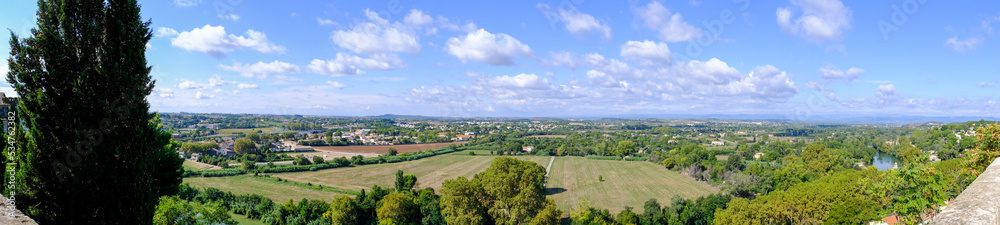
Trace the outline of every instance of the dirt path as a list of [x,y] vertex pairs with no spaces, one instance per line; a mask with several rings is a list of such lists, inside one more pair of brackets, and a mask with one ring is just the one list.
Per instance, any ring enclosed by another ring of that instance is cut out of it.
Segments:
[[546,170],[545,181],[547,182],[550,172],[552,164],[553,164],[554,160],[554,158],[556,157],[552,156],[546,168]]

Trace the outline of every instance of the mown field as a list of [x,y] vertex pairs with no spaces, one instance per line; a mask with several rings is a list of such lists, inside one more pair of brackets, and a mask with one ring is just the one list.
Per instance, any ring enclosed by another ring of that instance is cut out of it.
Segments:
[[[576,205],[579,200],[587,199],[592,205],[608,209],[612,212],[618,212],[626,206],[630,206],[636,209],[641,209],[645,201],[656,197],[661,205],[668,204],[671,197],[676,194],[686,198],[693,198],[718,192],[717,189],[686,176],[649,162],[636,162],[601,160],[591,160],[575,157],[556,157],[551,170],[550,179],[547,186],[560,209],[565,211]],[[598,180],[598,176],[603,176],[603,181]]]
[[353,153],[362,153],[385,154],[387,153],[389,148],[394,148],[400,153],[422,151],[430,149],[437,149],[454,144],[460,146],[467,142],[450,142],[446,143],[438,143],[416,144],[392,145],[377,145],[343,146],[314,146],[313,148],[317,150]]
[[[418,178],[418,188],[431,187],[438,191],[445,180],[463,176],[471,179],[475,174],[484,171],[497,156],[482,155],[470,156],[466,154],[451,154],[436,156],[418,160],[396,163],[367,165],[355,167],[347,167],[308,172],[286,173],[279,173],[272,176],[304,183],[310,182],[316,184],[350,190],[368,189],[373,185],[392,188],[394,184],[396,170],[402,170],[407,174],[415,174]],[[544,167],[548,164],[549,157],[539,156],[519,156],[515,158],[535,162]]]
[[[590,160],[578,157],[555,157],[548,184],[548,192],[562,210],[568,210],[581,200],[588,199],[591,205],[608,209],[612,212],[617,212],[628,206],[638,209],[650,198],[656,198],[662,204],[667,204],[672,196],[676,194],[686,198],[693,198],[718,192],[718,189],[652,163],[600,160]],[[272,174],[272,176],[301,183],[310,183],[350,191],[357,191],[370,188],[373,184],[392,189],[397,169],[409,174],[415,174],[418,178],[418,188],[431,187],[440,192],[443,181],[461,176],[471,178],[475,174],[485,170],[496,156],[489,155],[489,151],[475,151],[477,156],[469,156],[469,150],[455,153],[399,163],[366,165],[306,172]],[[236,193],[257,193],[279,201],[304,198],[330,200],[337,192],[308,189],[292,185],[278,183],[246,176],[199,178],[186,178],[185,182],[198,187],[214,187]],[[519,159],[535,162],[544,167],[548,164],[550,157],[544,156],[514,156]],[[598,181],[598,176],[603,176],[604,181]]]
[[277,203],[283,203],[288,200],[293,200],[297,202],[304,198],[309,199],[319,199],[329,202],[336,196],[342,194],[334,191],[326,191],[304,188],[288,184],[256,178],[251,175],[239,175],[241,176],[218,177],[192,177],[184,178],[183,182],[195,187],[201,188],[212,187],[225,191],[229,191],[235,194],[258,194],[272,199]]

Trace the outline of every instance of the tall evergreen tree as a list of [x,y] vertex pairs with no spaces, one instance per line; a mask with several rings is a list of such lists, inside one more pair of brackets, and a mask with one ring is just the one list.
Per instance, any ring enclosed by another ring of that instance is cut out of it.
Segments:
[[16,133],[17,149],[16,199],[18,208],[41,224],[151,224],[158,194],[166,194],[180,182],[175,165],[180,166],[173,151],[169,138],[163,136],[145,98],[153,89],[154,85],[145,56],[146,45],[151,37],[150,22],[142,21],[138,4],[135,0],[38,0],[37,26],[26,39],[12,33],[10,68],[7,79],[20,96],[18,116],[24,126]]

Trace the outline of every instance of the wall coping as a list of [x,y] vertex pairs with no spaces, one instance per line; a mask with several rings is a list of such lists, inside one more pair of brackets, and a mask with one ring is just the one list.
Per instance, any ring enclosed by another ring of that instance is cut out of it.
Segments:
[[971,224],[1000,225],[1000,158],[997,158],[988,166],[986,170],[957,197],[952,204],[948,205],[945,210],[935,217],[929,224]]

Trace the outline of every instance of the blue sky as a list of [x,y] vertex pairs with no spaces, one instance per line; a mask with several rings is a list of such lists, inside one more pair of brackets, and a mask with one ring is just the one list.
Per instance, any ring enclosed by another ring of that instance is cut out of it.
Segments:
[[[743,1],[477,1],[420,2],[408,0],[339,1],[140,0],[144,18],[151,19],[155,36],[146,51],[157,83],[154,94],[148,97],[153,110],[164,112],[198,112],[345,115],[402,114],[440,116],[592,116],[646,114],[776,114],[802,119],[825,115],[999,116],[1000,70],[996,36],[1000,34],[1000,3],[989,1],[839,1],[835,0]],[[23,35],[34,25],[35,3],[15,0],[0,10],[0,26]],[[6,73],[6,62],[0,62],[0,72]],[[5,82],[0,91],[12,92]]]

